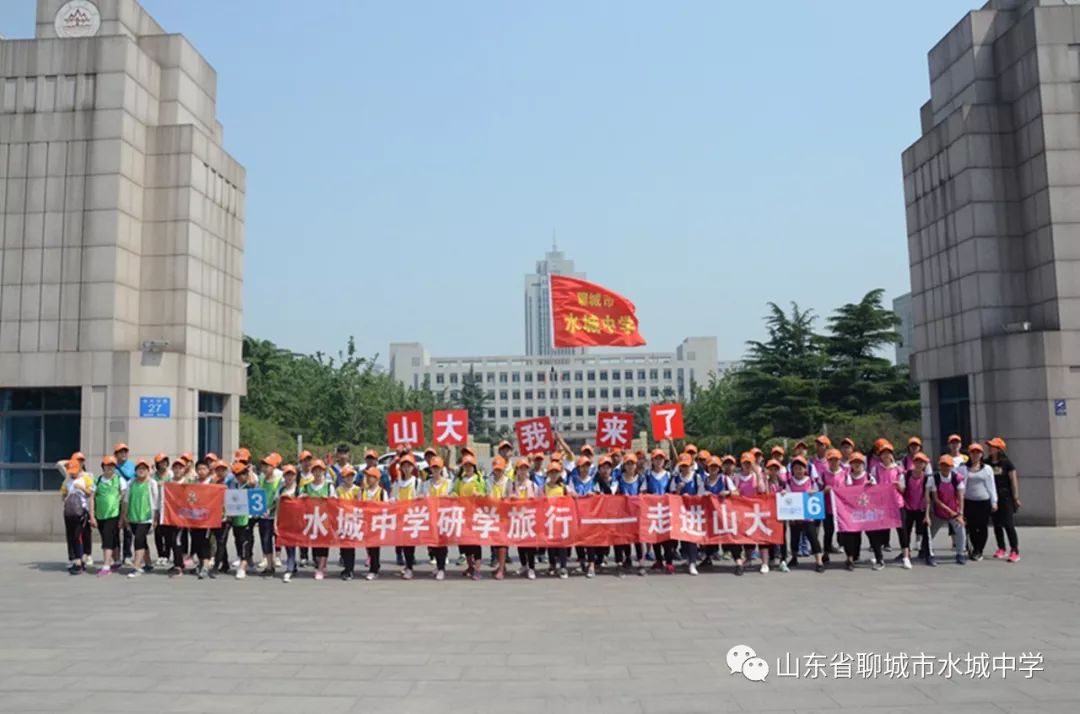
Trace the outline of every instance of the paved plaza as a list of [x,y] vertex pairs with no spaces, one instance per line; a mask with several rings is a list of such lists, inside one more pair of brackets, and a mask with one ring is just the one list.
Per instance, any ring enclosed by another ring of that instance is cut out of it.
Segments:
[[[308,570],[290,584],[263,579],[171,580],[159,572],[142,578],[70,576],[64,571],[62,543],[0,543],[0,710],[10,712],[319,712],[596,712],[851,711],[896,712],[1075,712],[1080,701],[1080,572],[1076,558],[1080,529],[1022,529],[1024,560],[1017,566],[990,560],[960,568],[945,559],[938,568],[842,571],[731,575],[727,567],[699,576],[610,577],[469,582],[453,574],[442,584],[425,577],[408,583],[391,574],[376,582],[312,581]],[[1020,670],[975,681],[961,675],[898,679],[857,677],[834,680],[831,664],[818,679],[778,677],[777,658],[862,653],[922,653],[939,657],[968,655],[1042,653],[1043,669],[1028,680]],[[728,673],[726,653],[737,643],[751,646],[773,669],[764,683]]]

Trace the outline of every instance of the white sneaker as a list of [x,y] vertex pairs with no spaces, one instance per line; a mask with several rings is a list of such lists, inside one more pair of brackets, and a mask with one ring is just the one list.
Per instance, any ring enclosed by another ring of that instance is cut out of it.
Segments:
[[435,574],[435,580],[439,581],[443,581],[445,578],[445,571],[441,570],[438,570]]
[[240,559],[236,559],[231,562],[231,567],[235,569],[236,568],[238,568],[240,564]]
[[569,574],[567,570],[562,568],[559,572],[559,578],[562,579],[567,579],[569,578]]
[[143,575],[142,569],[136,569],[126,575],[129,578],[135,578],[139,577]]
[[83,557],[83,564],[87,566],[92,566],[94,562],[93,558],[91,556],[87,555]]
[[286,572],[283,576],[283,581],[284,583],[288,583],[291,581],[292,577],[292,573],[290,572]]
[[378,574],[373,572],[370,572],[366,574],[365,579],[369,581],[373,581],[377,579],[378,578]]
[[698,570],[695,564],[691,562],[688,567],[689,575],[694,576],[698,576]]
[[238,569],[235,574],[236,579],[245,579],[246,577],[246,570],[244,569]]
[[264,557],[254,566],[259,570],[265,569],[268,564],[268,558]]
[[586,570],[585,574],[587,578],[592,578],[596,576],[595,568],[593,564],[589,564]]
[[413,579],[414,575],[413,570],[406,568],[402,573],[403,579],[408,580]]
[[536,578],[536,573],[534,569],[530,568],[527,572],[526,576],[528,580],[535,580]]
[[902,561],[902,569],[912,570],[912,566],[911,561],[909,557],[904,557]]
[[122,565],[125,566],[131,566],[132,564],[132,560],[129,556],[129,558],[124,558],[122,561]]
[[790,572],[790,569],[786,561],[781,560],[778,568],[780,572],[785,573]]
[[769,573],[769,566],[767,562],[762,562],[761,566],[760,567],[760,573],[765,574]]

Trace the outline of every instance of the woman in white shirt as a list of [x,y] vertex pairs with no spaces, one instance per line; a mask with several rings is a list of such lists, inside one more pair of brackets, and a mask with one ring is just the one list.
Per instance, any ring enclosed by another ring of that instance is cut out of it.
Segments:
[[997,492],[993,469],[983,461],[983,446],[976,442],[968,447],[968,462],[957,469],[965,480],[964,515],[967,524],[968,540],[971,560],[980,562],[983,558],[983,553],[988,537],[991,514],[997,510]]

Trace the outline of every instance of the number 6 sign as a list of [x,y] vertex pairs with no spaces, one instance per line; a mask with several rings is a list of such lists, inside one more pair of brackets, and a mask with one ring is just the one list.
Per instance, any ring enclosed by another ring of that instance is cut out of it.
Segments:
[[682,404],[671,404],[651,405],[650,410],[651,423],[653,438],[657,440],[685,438],[682,410]]

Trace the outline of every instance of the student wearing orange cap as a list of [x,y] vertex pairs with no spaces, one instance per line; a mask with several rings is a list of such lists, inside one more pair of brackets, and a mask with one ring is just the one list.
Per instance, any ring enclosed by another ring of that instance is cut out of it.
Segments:
[[[654,449],[651,454],[650,465],[644,474],[645,486],[645,492],[650,495],[667,495],[671,491],[672,474],[665,468],[666,454],[660,449]],[[674,560],[677,541],[669,539],[652,545],[655,561],[651,569],[657,571],[664,571],[670,574],[674,573]]]
[[[420,497],[422,483],[417,471],[415,456],[410,452],[398,462],[398,478],[393,482],[389,497],[392,501],[410,501]],[[402,546],[395,549],[396,554],[400,556],[400,562],[404,566],[401,574],[404,579],[411,580],[414,576],[416,546]]]
[[823,523],[824,540],[823,544],[823,562],[830,563],[830,554],[836,554],[841,551],[834,545],[835,521],[832,511],[832,498],[830,494],[834,486],[842,485],[850,469],[842,464],[843,456],[841,450],[829,448],[826,453],[826,466],[819,478],[819,485],[825,496],[826,514]]
[[[283,498],[295,498],[299,496],[298,473],[297,468],[291,464],[282,465],[282,478],[275,502],[275,527],[276,521],[277,506]],[[296,546],[286,546],[284,549],[286,554],[285,569],[283,576],[283,583],[289,583],[298,569]]]
[[[486,486],[487,497],[500,500],[509,497],[512,486],[512,481],[507,475],[507,470],[513,467],[501,456],[496,456],[492,461],[491,467]],[[492,546],[491,550],[492,556],[493,577],[497,580],[501,580],[505,577],[507,554],[508,550],[507,546]]]
[[[696,469],[693,457],[690,453],[685,453],[678,459],[676,472],[671,480],[671,493],[686,496],[695,496],[701,494],[703,490],[703,479]],[[687,564],[689,575],[694,576],[698,575],[697,563],[699,548],[698,544],[690,541],[677,543]]]
[[[453,484],[444,466],[443,458],[435,456],[428,462],[431,476],[424,482],[423,493],[425,497],[445,498],[452,495]],[[434,578],[439,581],[444,580],[448,551],[446,546],[428,548],[429,554],[435,559],[436,567]]]
[[936,560],[933,548],[933,540],[943,526],[948,525],[953,536],[953,545],[957,564],[965,565],[967,561],[966,550],[966,535],[964,506],[965,484],[963,478],[954,467],[955,459],[953,454],[946,453],[939,458],[937,471],[927,481],[927,517],[930,521],[928,543],[929,557],[927,564],[932,567],[936,566]]
[[926,517],[926,502],[927,480],[926,468],[930,460],[926,454],[920,451],[911,458],[912,467],[905,472],[903,482],[903,495],[902,526],[900,530],[900,542],[906,567],[910,567],[911,545],[911,535],[913,526],[920,541],[919,556],[925,560],[929,558],[929,548]]
[[60,491],[63,509],[68,558],[70,562],[69,573],[75,575],[85,572],[85,566],[92,564],[90,545],[92,540],[90,525],[91,504],[94,491],[94,479],[84,468],[85,456],[81,461],[78,457],[83,455],[77,452],[72,458],[58,462],[58,466],[63,470],[64,478]]
[[[478,472],[476,457],[470,452],[462,458],[461,469],[459,476],[454,485],[454,495],[458,497],[486,496],[486,483]],[[481,579],[482,557],[482,550],[480,545],[472,544],[461,544],[458,551],[466,558],[466,569],[463,576],[477,580]]]
[[[603,455],[598,460],[596,476],[594,480],[592,492],[587,495],[616,495],[618,491],[617,483],[613,478],[613,459],[608,455]],[[610,546],[595,546],[588,549],[589,561],[585,576],[592,579],[602,568],[604,562],[610,552]]]
[[90,510],[90,523],[100,531],[103,565],[96,575],[100,577],[109,575],[112,571],[113,565],[120,566],[119,558],[120,506],[123,494],[127,487],[127,483],[116,471],[116,460],[114,456],[105,456],[101,463],[102,473],[94,481],[94,495]]
[[815,440],[815,452],[813,456],[809,458],[809,472],[812,479],[816,482],[820,484],[823,475],[828,466],[827,459],[827,453],[832,447],[829,437],[825,435],[819,435]]
[[[768,573],[770,568],[775,568],[784,573],[789,572],[788,557],[787,533],[784,532],[781,544],[768,544],[768,564],[763,557],[761,572]],[[774,496],[785,489],[785,482],[781,475],[783,468],[782,462],[776,458],[772,458],[766,463],[765,486],[765,492]],[[772,453],[778,455],[774,448]]]
[[[593,448],[587,444],[582,449],[582,453],[578,458],[574,467],[569,473],[569,485],[572,489],[573,495],[580,497],[590,495],[595,488],[597,470],[593,463]],[[589,549],[579,545],[574,547],[579,567],[583,574],[588,575],[591,561],[589,555]]]
[[[710,456],[706,466],[706,473],[701,482],[701,493],[705,495],[712,495],[722,499],[730,496],[734,487],[729,476],[734,472],[735,458],[726,454],[724,457]],[[698,567],[710,569],[713,565],[713,559],[718,557],[720,552],[720,545],[703,545],[704,558]]]
[[[789,542],[793,544],[800,543],[804,535],[808,542],[810,554],[815,558],[815,571],[822,574],[825,570],[822,549],[818,540],[818,522],[814,520],[806,521],[788,521]],[[797,455],[792,459],[789,478],[784,487],[786,492],[797,493],[813,493],[818,491],[818,485],[810,476],[808,470],[808,463],[805,456]],[[798,566],[797,556],[793,555],[787,564],[791,569]]]
[[[564,481],[562,464],[554,460],[547,466],[547,478],[544,485],[543,495],[550,498],[570,495],[570,490]],[[567,563],[569,548],[559,547],[548,547],[549,567],[549,575],[557,574],[562,579],[566,579],[570,576],[567,567]]]
[[[537,498],[539,492],[530,472],[531,465],[527,459],[519,459],[515,466],[514,477],[510,484],[508,497],[514,499],[526,499]],[[535,580],[535,575],[537,547],[518,547],[518,554],[520,566],[517,575],[526,577],[530,580]]]
[[[849,461],[850,468],[844,482],[848,486],[873,486],[877,483],[873,475],[866,470],[866,457],[858,452],[852,452]],[[839,533],[847,557],[845,566],[849,571],[853,570],[860,554],[862,536],[862,532]],[[873,555],[872,570],[878,571],[884,568],[883,546],[885,535],[888,531],[875,530],[866,532]]]
[[961,436],[957,434],[952,434],[947,437],[946,443],[948,455],[952,458],[954,470],[967,463],[968,457],[962,453],[962,448],[963,440]]
[[[877,457],[876,464],[870,469],[876,483],[884,483],[892,485],[896,492],[896,500],[898,509],[903,509],[904,473],[902,466],[895,460],[894,447],[887,439],[881,438],[876,441]],[[909,553],[902,552],[897,559],[905,569],[911,569]],[[885,530],[884,535],[883,550],[888,553],[891,549],[891,531]],[[902,551],[903,547],[902,526],[896,530],[900,537]]]
[[[640,475],[639,458],[634,452],[628,452],[622,460],[622,468],[616,480],[617,492],[621,495],[636,497],[642,492],[644,484],[644,478]],[[632,569],[631,556],[631,545],[615,546],[615,561],[620,578]],[[639,575],[644,576],[645,570],[642,563],[645,549],[643,543],[634,543],[633,548]]]
[[[336,496],[336,490],[332,482],[327,478],[325,463],[321,460],[315,460],[308,454],[310,461],[310,471],[311,479],[307,484],[300,487],[300,497],[313,498],[332,498]],[[327,561],[329,553],[329,548],[323,547],[312,547],[311,552],[315,567],[314,580],[321,580],[325,578]]]
[[[246,578],[248,566],[253,557],[253,537],[254,525],[249,515],[244,514],[231,517],[231,523],[236,551],[238,560],[236,574],[237,580]],[[258,479],[251,471],[248,464],[238,460],[231,465],[232,477],[227,484],[227,488],[247,491],[258,487]]]
[[998,509],[998,497],[993,468],[984,462],[984,447],[976,441],[968,447],[968,462],[957,469],[965,483],[964,510],[971,561],[978,562],[983,560],[983,551],[988,540],[990,519]]
[[[225,574],[230,572],[228,552],[228,541],[232,526],[231,520],[227,517],[223,517],[219,527],[210,529],[214,545],[214,565],[209,574],[212,580],[216,577],[215,573],[219,572]],[[212,464],[210,483],[228,488],[232,478],[230,464],[220,459]]]
[[160,519],[160,488],[157,482],[150,477],[151,465],[146,459],[138,459],[135,468],[137,473],[123,493],[121,505],[121,527],[130,527],[133,533],[133,546],[132,571],[128,574],[128,578],[137,578],[143,574],[144,568],[151,571],[154,567],[149,564],[149,553],[148,536],[150,531]]
[[[200,580],[208,577],[212,579],[216,577],[212,569],[213,545],[212,529],[203,528],[194,528],[188,530],[193,556],[193,564],[196,570],[197,576]],[[195,471],[192,483],[202,485],[213,483],[213,475],[209,464],[204,458],[195,462]],[[176,557],[174,557],[174,568],[170,573],[170,577],[179,577],[183,575],[182,560],[178,565]]]
[[1005,440],[1000,437],[995,437],[986,442],[990,449],[988,464],[993,471],[998,500],[998,509],[992,513],[993,527],[997,550],[994,554],[995,559],[1006,558],[1006,535],[1008,539],[1009,551],[1007,561],[1014,564],[1020,560],[1017,532],[1014,523],[1014,513],[1021,507],[1020,494],[1017,470],[1007,455]]
[[[165,566],[170,563],[172,546],[170,538],[175,538],[175,533],[167,527],[156,525],[153,529],[155,548],[158,555],[154,565]],[[155,455],[153,463],[154,470],[151,476],[158,485],[162,495],[165,483],[172,481],[172,472],[170,468],[170,458],[163,452]]]
[[258,477],[256,481],[256,487],[262,490],[266,507],[264,514],[256,520],[262,558],[256,567],[265,576],[272,576],[281,565],[275,542],[275,523],[279,494],[283,477],[283,473],[280,468],[283,459],[279,453],[271,452],[260,460]]
[[[355,483],[356,475],[355,469],[351,464],[347,463],[337,471],[339,480],[335,485],[335,496],[341,501],[357,501],[362,499],[362,488]],[[339,548],[340,560],[342,568],[340,579],[344,581],[352,581],[355,576],[355,548],[343,548]]]
[[[297,459],[298,477],[298,484],[301,491],[309,484],[313,481],[313,475],[311,471],[311,467],[315,460],[314,454],[310,451],[305,449],[299,452]],[[299,567],[303,568],[311,564],[310,551],[309,547],[299,547]]]

